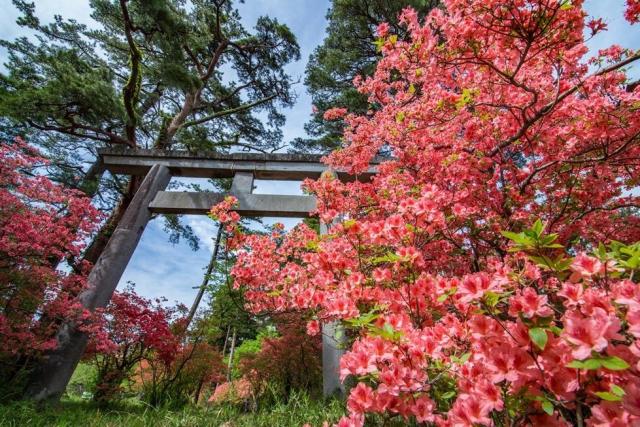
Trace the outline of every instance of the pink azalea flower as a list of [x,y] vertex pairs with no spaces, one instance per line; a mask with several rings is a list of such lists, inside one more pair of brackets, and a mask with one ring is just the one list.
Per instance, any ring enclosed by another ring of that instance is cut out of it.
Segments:
[[588,256],[584,253],[581,253],[575,257],[570,267],[573,272],[570,278],[571,281],[576,282],[582,279],[590,279],[594,276],[604,273],[605,265],[594,257]]
[[510,299],[510,303],[509,314],[515,317],[521,314],[526,318],[541,317],[550,317],[553,313],[552,309],[547,304],[547,296],[537,294],[534,288],[529,287],[524,289],[521,293],[517,294]]
[[620,326],[619,319],[612,317],[601,308],[595,308],[591,317],[584,317],[576,311],[571,312],[565,316],[564,321],[565,327],[563,333],[564,338],[575,347],[571,354],[577,359],[582,360],[589,357],[592,351],[600,352],[606,348],[608,344],[607,335],[612,335],[618,332]]

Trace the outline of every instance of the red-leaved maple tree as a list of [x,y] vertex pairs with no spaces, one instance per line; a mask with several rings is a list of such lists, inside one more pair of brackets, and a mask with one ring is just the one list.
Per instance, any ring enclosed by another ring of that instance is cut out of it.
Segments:
[[[80,324],[90,316],[73,297],[85,286],[87,268],[78,261],[85,241],[94,230],[100,219],[100,214],[91,204],[90,200],[78,191],[67,189],[53,182],[40,172],[48,162],[24,142],[19,139],[11,143],[0,142],[0,359],[3,366],[1,371],[5,381],[13,381],[16,375],[44,352],[56,346],[55,333],[62,319],[76,319]],[[76,265],[76,271],[68,273],[57,267],[62,260],[70,261]]]
[[104,403],[116,398],[119,392],[122,382],[133,374],[133,370],[142,360],[153,359],[164,365],[169,365],[173,361],[180,346],[180,335],[173,332],[171,328],[171,321],[174,314],[174,310],[163,307],[160,300],[154,302],[140,296],[131,288],[114,294],[108,306],[97,314],[92,330],[91,338],[84,357],[93,361],[97,368],[97,382],[93,400]]
[[[588,19],[579,0],[446,0],[420,23],[411,8],[400,15],[410,37],[402,42],[384,22],[377,29],[382,57],[373,76],[353,82],[373,106],[367,115],[353,116],[341,108],[327,112],[326,119],[346,119],[345,146],[327,157],[329,167],[362,174],[380,150],[393,154],[379,165],[371,182],[342,183],[328,175],[305,185],[317,197],[320,220],[333,225],[323,237],[302,224],[287,234],[276,232],[269,236],[243,236],[238,232],[228,243],[239,253],[233,272],[236,286],[244,286],[249,308],[256,312],[305,311],[311,320],[309,330],[316,333],[319,322],[341,321],[356,337],[341,362],[341,378],[353,377],[357,383],[348,396],[349,415],[339,425],[362,425],[368,417],[398,418],[443,426],[500,425],[631,425],[640,423],[640,276],[640,228],[638,186],[640,175],[640,88],[628,82],[624,67],[640,59],[640,52],[613,46],[589,57],[585,41],[607,28],[600,19]],[[213,216],[233,221],[231,198],[212,210]],[[639,1],[629,0],[626,19],[638,22]]]

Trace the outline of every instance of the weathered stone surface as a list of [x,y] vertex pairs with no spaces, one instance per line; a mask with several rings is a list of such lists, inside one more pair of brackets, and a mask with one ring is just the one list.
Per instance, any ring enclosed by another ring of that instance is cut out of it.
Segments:
[[[278,195],[252,194],[232,194],[238,198],[239,207],[234,210],[242,216],[251,217],[283,217],[304,218],[309,216],[309,212],[316,208],[316,201],[314,197],[310,196]],[[222,201],[226,195],[222,193],[190,192],[182,192],[160,191],[148,207],[153,213],[178,214],[207,214],[212,206]]]
[[[322,360],[323,382],[323,397],[329,397],[335,395],[345,396],[345,385],[340,381],[339,372],[339,363],[341,358],[345,351],[346,337],[344,333],[344,328],[337,322],[330,322],[322,325]],[[320,226],[320,234],[328,234],[329,226],[321,221]]]
[[[226,154],[211,152],[204,152],[192,153],[184,151],[177,151],[114,149],[104,149],[99,152],[106,169],[115,174],[142,175],[146,173],[152,165],[158,164],[168,166],[173,176],[179,176],[214,178],[231,178],[237,172],[253,173],[255,178],[260,179],[287,180],[302,180],[308,178],[318,178],[323,171],[327,170],[327,166],[321,162],[321,155],[276,153],[272,154],[246,153],[236,153]],[[344,181],[352,181],[356,179],[367,182],[376,171],[375,161],[367,173],[362,174],[357,177],[337,170],[337,176]]]

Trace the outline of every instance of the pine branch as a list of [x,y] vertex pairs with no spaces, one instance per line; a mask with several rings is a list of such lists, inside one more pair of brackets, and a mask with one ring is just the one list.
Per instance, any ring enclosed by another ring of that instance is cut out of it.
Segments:
[[182,126],[184,128],[204,123],[211,120],[222,117],[242,112],[243,111],[251,109],[257,106],[270,101],[277,96],[274,94],[247,104],[242,105],[234,108],[222,111],[217,112],[189,122],[185,122]]
[[122,90],[123,94],[123,101],[128,118],[126,126],[126,133],[127,137],[135,147],[136,144],[136,137],[135,133],[137,125],[137,115],[135,111],[135,107],[138,101],[142,77],[141,65],[142,55],[133,38],[133,25],[127,7],[128,0],[120,0],[120,5],[123,17],[125,34],[129,48],[129,57],[130,75],[127,83]]

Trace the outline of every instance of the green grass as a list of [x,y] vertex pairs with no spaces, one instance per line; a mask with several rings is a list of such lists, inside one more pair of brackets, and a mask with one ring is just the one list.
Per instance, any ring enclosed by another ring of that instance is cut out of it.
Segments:
[[0,405],[0,427],[48,427],[52,426],[65,427],[85,426],[96,427],[141,427],[145,426],[160,427],[178,426],[182,427],[201,426],[249,427],[295,426],[299,427],[305,423],[320,427],[324,421],[335,422],[345,413],[344,404],[338,400],[324,401],[316,401],[303,394],[294,394],[287,403],[278,403],[251,413],[244,412],[239,408],[231,406],[207,407],[188,406],[180,410],[158,409],[146,407],[140,403],[129,402],[107,409],[100,409],[88,402],[77,400],[63,400],[59,405],[39,408],[30,403],[22,402]]

